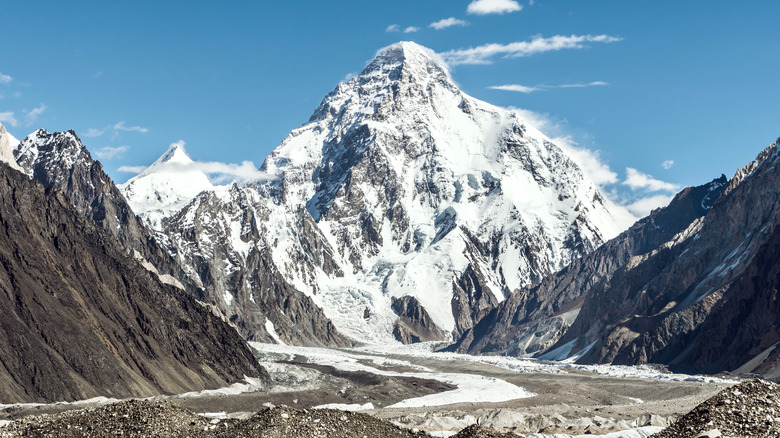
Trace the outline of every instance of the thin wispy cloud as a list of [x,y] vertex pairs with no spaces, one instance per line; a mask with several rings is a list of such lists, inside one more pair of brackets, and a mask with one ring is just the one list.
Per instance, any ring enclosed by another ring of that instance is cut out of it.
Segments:
[[467,21],[462,20],[452,17],[442,19],[438,21],[431,23],[428,27],[436,30],[440,30],[452,27],[457,26],[463,27],[468,25]]
[[390,24],[385,30],[386,32],[391,33],[396,32],[400,32],[401,30],[401,29],[400,25],[396,24]]
[[25,119],[27,126],[34,124],[37,120],[40,115],[48,108],[43,102],[39,106],[33,109],[26,113]]
[[99,137],[110,131],[113,131],[112,139],[118,139],[119,135],[118,131],[147,133],[149,129],[139,126],[127,126],[125,121],[121,121],[113,125],[108,125],[101,128],[88,128],[81,136],[91,138]]
[[113,130],[118,131],[125,131],[132,132],[147,133],[149,130],[146,128],[138,126],[126,126],[124,121],[119,122],[113,126]]
[[92,74],[92,78],[96,78],[95,79],[102,77],[104,73],[103,71],[97,71],[93,76]]
[[91,128],[87,129],[84,133],[80,134],[84,137],[92,138],[101,136],[102,135],[111,127],[106,127],[101,129],[95,128]]
[[406,33],[413,33],[419,31],[419,28],[414,26],[409,26],[405,28],[403,32]]
[[467,6],[467,14],[483,15],[494,14],[502,14],[516,12],[522,10],[522,6],[513,0],[474,0]]
[[522,41],[505,44],[492,43],[472,48],[451,50],[440,54],[450,65],[467,64],[489,64],[493,62],[493,58],[499,56],[507,58],[513,58],[529,56],[547,52],[569,49],[581,49],[589,47],[586,43],[609,43],[621,41],[622,38],[603,34],[601,35],[557,35],[550,37],[535,36],[530,41]]
[[18,125],[18,121],[15,117],[14,112],[10,111],[5,111],[7,112],[0,112],[0,123],[6,124],[11,126],[14,127]]
[[518,92],[528,94],[539,91],[545,91],[553,89],[578,88],[581,88],[597,86],[605,86],[610,84],[602,81],[594,81],[587,83],[564,84],[556,85],[545,85],[527,86],[516,84],[511,84],[487,87],[490,89]]
[[13,78],[11,76],[4,74],[0,73],[0,84],[7,84],[11,82]]
[[131,147],[124,145],[126,146],[115,146],[117,147],[107,146],[103,147],[95,151],[95,155],[102,160],[111,160],[123,156]]
[[126,166],[120,166],[117,170],[124,173],[138,174],[144,171],[147,168],[144,166],[130,166],[124,165]]
[[659,180],[648,174],[643,173],[633,168],[628,167],[626,170],[626,179],[621,183],[635,190],[643,190],[651,192],[664,191],[677,191],[681,188],[679,185]]
[[666,170],[667,170],[671,169],[674,165],[675,164],[674,160],[667,160],[662,163],[662,167]]

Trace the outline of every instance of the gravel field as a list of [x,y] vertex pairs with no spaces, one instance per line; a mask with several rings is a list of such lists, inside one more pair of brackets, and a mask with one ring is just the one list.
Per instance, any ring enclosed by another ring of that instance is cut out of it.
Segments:
[[[717,379],[713,381],[683,381],[653,377],[626,377],[598,374],[571,367],[518,369],[454,357],[390,354],[379,356],[364,352],[325,350],[319,349],[306,356],[306,349],[297,348],[288,354],[265,351],[259,357],[274,381],[269,385],[216,392],[157,397],[146,400],[154,406],[139,405],[137,401],[126,402],[123,409],[130,409],[130,417],[121,417],[114,424],[123,425],[121,418],[156,418],[154,412],[164,412],[163,418],[173,417],[171,433],[190,436],[198,436],[195,432],[208,432],[211,425],[218,423],[221,428],[238,427],[253,417],[255,424],[272,411],[323,423],[331,412],[341,412],[350,417],[355,414],[344,410],[358,410],[394,430],[400,425],[404,433],[427,432],[437,436],[488,436],[492,434],[604,434],[624,430],[634,430],[634,436],[643,436],[667,426],[722,390],[733,386],[734,382]],[[0,420],[15,420],[30,415],[54,414],[81,409],[97,409],[109,400],[96,400],[88,403],[36,405],[7,405],[0,407]],[[387,407],[423,397],[457,393],[470,377],[475,382],[487,382],[487,387],[475,386],[453,403],[445,405],[440,399],[429,406]],[[530,395],[522,398],[499,401],[485,401],[486,394],[501,399],[501,394],[490,394],[492,383],[519,387]],[[283,425],[274,425],[265,436],[295,436],[282,434]],[[103,424],[117,418],[109,412],[98,417]],[[19,435],[21,421],[14,426],[16,434],[0,436],[47,436],[43,435]],[[183,417],[195,415],[191,430]],[[315,409],[328,405],[342,410]],[[318,435],[314,431],[312,436],[353,436],[349,435]],[[129,408],[136,408],[147,413],[143,415]],[[466,430],[472,424],[480,427]]]

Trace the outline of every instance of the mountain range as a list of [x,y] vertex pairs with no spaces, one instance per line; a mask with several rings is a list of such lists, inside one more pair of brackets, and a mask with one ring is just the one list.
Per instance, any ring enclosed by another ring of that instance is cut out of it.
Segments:
[[67,199],[73,211],[111,235],[125,257],[135,262],[164,287],[213,306],[246,340],[302,345],[344,347],[364,343],[443,341],[453,350],[477,354],[505,354],[592,363],[661,363],[684,371],[707,372],[733,371],[778,377],[776,292],[778,199],[775,143],[729,180],[724,175],[702,186],[683,189],[667,206],[638,221],[600,192],[570,155],[515,112],[486,103],[462,93],[435,52],[413,43],[402,42],[383,49],[361,73],[341,83],[323,99],[307,123],[292,131],[261,165],[262,178],[217,186],[187,154],[182,144],[175,144],[143,172],[117,187],[73,132],[52,133],[39,129],[20,142],[0,127],[0,156],[12,167]]

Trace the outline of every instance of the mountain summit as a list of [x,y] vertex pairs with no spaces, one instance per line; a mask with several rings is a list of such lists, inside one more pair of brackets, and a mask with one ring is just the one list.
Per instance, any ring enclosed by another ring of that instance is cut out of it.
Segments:
[[[253,270],[271,268],[325,311],[340,331],[362,341],[383,342],[392,336],[404,342],[449,338],[466,330],[514,289],[537,281],[587,253],[625,228],[625,212],[608,202],[574,162],[548,138],[514,112],[471,98],[458,88],[434,52],[415,43],[403,42],[384,48],[360,74],[340,84],[326,96],[307,123],[291,132],[263,163],[262,170],[276,176],[275,180],[243,184],[224,192],[199,195],[180,211],[169,215],[164,229],[171,251],[197,264],[189,272],[211,273],[225,269],[237,273],[219,277],[200,275],[199,281],[215,295],[213,299],[241,317],[240,303],[258,299],[257,290],[271,286],[258,283]],[[268,257],[269,266],[252,266],[257,256]]]
[[215,189],[208,177],[187,154],[182,141],[170,145],[169,149],[156,161],[142,172],[119,186],[123,194],[134,211],[142,216],[153,229],[159,230],[163,218],[179,210],[201,192]]

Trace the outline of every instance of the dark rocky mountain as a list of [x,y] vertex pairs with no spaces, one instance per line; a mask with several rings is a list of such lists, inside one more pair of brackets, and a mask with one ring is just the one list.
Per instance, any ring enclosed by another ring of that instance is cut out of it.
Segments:
[[[203,244],[193,255],[190,251],[185,255],[174,246],[163,247],[169,240],[167,235],[155,235],[135,214],[118,188],[103,170],[100,162],[94,160],[73,131],[53,133],[38,129],[14,149],[14,157],[22,171],[47,187],[57,187],[69,197],[77,211],[111,233],[128,253],[142,260],[144,266],[159,275],[161,281],[180,287],[199,299],[217,306],[248,340],[275,342],[269,331],[270,326],[287,342],[302,345],[346,346],[351,343],[340,335],[312,300],[292,287],[279,275],[266,252],[255,253],[247,262],[253,270],[251,278],[241,272],[227,270],[213,262],[220,260],[219,241],[208,246],[209,252]],[[213,232],[213,228],[193,224],[189,229],[177,229],[171,224],[172,234],[184,241],[198,239],[202,233]],[[237,300],[235,306],[225,306],[224,293],[216,294],[212,291],[219,285]],[[255,295],[250,295],[248,288],[249,280],[255,285]]]
[[47,187],[55,187],[67,195],[78,212],[112,234],[127,253],[150,262],[145,266],[159,272],[162,281],[193,291],[188,278],[172,257],[160,246],[140,220],[134,213],[112,180],[104,171],[100,162],[94,160],[73,131],[51,133],[40,128],[21,141],[13,151],[14,160],[24,173]]
[[[660,363],[678,371],[710,373],[722,372],[755,373],[774,378],[780,377],[780,352],[775,349],[780,341],[780,311],[777,288],[780,269],[780,190],[780,154],[775,143],[760,153],[756,160],[742,169],[724,186],[722,178],[704,188],[688,189],[679,195],[668,208],[655,212],[618,238],[535,287],[518,293],[483,320],[472,333],[456,346],[465,351],[500,351],[512,353],[546,353],[538,357],[556,359],[575,358],[581,363],[639,364]],[[624,246],[627,253],[618,258],[615,251],[639,231],[648,244]],[[595,269],[601,264],[612,269]],[[542,319],[535,318],[541,308]]]
[[0,342],[0,399],[3,403],[20,402],[48,402],[96,397],[143,397],[164,393],[176,393],[224,386],[241,380],[246,376],[263,378],[267,376],[237,332],[208,308],[177,288],[162,283],[136,260],[127,256],[111,234],[82,217],[73,207],[73,201],[55,187],[46,188],[0,162]]
[[474,354],[500,352],[512,355],[530,355],[542,353],[558,341],[570,326],[593,286],[610,277],[633,257],[649,253],[687,228],[697,219],[704,216],[726,187],[727,181],[725,175],[707,184],[683,189],[666,207],[657,209],[624,232],[589,254],[575,261],[560,271],[543,279],[540,283],[516,291],[477,323],[474,328],[468,331],[449,349]]
[[581,360],[602,363],[630,364],[651,362],[667,364],[678,370],[713,373],[723,371],[758,372],[770,376],[778,376],[776,346],[779,341],[780,314],[777,310],[776,272],[780,261],[776,258],[780,217],[780,172],[776,142],[763,151],[756,160],[739,171],[707,214],[673,239],[645,256],[635,259],[615,273],[612,278],[593,287],[577,319],[559,344],[572,342],[574,352],[589,347]]

